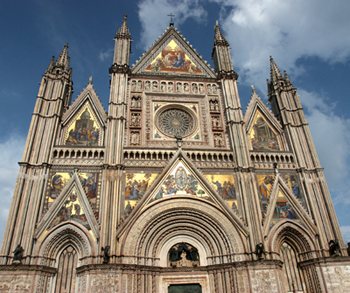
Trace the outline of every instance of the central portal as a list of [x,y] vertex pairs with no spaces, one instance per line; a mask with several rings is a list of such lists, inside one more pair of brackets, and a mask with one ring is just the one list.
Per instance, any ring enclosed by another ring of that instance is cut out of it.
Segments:
[[201,284],[183,284],[179,285],[170,285],[168,288],[168,293],[202,293],[202,287],[199,285]]

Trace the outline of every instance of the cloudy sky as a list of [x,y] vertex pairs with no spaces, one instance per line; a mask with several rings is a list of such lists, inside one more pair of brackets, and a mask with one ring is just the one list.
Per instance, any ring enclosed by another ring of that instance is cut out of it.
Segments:
[[212,66],[211,53],[215,20],[219,20],[223,31],[229,41],[235,70],[239,75],[239,90],[244,110],[251,96],[250,85],[254,85],[261,98],[267,102],[266,81],[269,76],[269,56],[272,55],[281,71],[286,70],[298,91],[307,116],[313,138],[326,176],[345,241],[350,241],[350,155],[350,102],[348,83],[350,64],[350,40],[349,36],[350,20],[350,0],[216,0],[206,1],[184,0],[154,0],[126,1],[116,0],[99,2],[95,1],[0,1],[0,35],[1,39],[0,54],[0,96],[2,104],[0,108],[0,208],[0,238],[4,232],[18,169],[17,161],[21,161],[25,141],[41,77],[48,65],[52,55],[58,56],[65,43],[69,42],[69,53],[73,69],[74,99],[87,84],[89,78],[92,74],[94,86],[104,105],[108,106],[109,86],[108,68],[112,65],[113,39],[123,19],[123,14],[128,14],[128,24],[133,38],[131,64],[137,60],[169,25],[169,13],[175,14],[175,25],[183,35]]

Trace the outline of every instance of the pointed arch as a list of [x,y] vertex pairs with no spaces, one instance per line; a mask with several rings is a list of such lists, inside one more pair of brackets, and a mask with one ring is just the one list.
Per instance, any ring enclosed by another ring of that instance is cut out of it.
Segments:
[[57,267],[57,258],[62,250],[69,245],[71,245],[75,248],[80,259],[83,259],[77,264],[83,265],[85,261],[83,258],[91,255],[95,255],[94,239],[90,233],[83,227],[77,223],[72,222],[68,223],[63,223],[59,225],[38,240],[38,244],[36,254],[40,256],[40,264],[43,265],[53,266]]

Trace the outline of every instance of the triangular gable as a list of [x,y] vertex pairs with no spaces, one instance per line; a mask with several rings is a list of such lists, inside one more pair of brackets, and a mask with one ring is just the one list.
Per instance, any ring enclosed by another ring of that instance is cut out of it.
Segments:
[[273,114],[266,106],[256,93],[254,93],[248,106],[244,117],[244,121],[246,125],[246,129],[249,137],[250,150],[256,150],[273,151],[286,150],[286,144],[284,140],[282,126]]
[[298,200],[293,192],[286,183],[283,179],[280,174],[277,174],[275,178],[271,193],[269,197],[269,204],[266,211],[266,215],[263,223],[264,229],[263,227],[264,236],[266,236],[274,225],[281,221],[289,220],[297,222],[309,228],[314,232],[316,232],[316,227],[313,221],[307,213],[305,209]]
[[212,78],[217,78],[214,72],[210,67],[192,47],[179,33],[176,28],[170,27],[164,33],[137,62],[137,65],[133,66],[132,71],[133,74],[142,74],[171,75],[198,76]]
[[49,210],[41,220],[39,223],[35,234],[37,238],[45,232],[64,222],[74,222],[79,224],[86,228],[90,232],[94,239],[98,238],[98,233],[99,227],[88,199],[83,188],[77,173],[75,172],[57,199],[52,205]]
[[103,139],[103,129],[105,128],[107,116],[91,83],[88,84],[88,85],[73,103],[68,110],[62,117],[62,124],[63,132],[61,136],[61,144],[73,145],[75,146],[96,145],[100,146]]
[[[117,236],[118,237],[129,227],[150,204],[154,204],[163,197],[176,198],[183,196],[188,196],[210,201],[216,205],[228,218],[232,219],[232,223],[244,234],[247,235],[248,231],[240,219],[232,209],[217,193],[215,189],[197,169],[191,161],[179,150],[170,161],[161,174],[157,176],[152,185],[133,209],[128,208],[128,202],[126,199],[126,207],[130,212],[129,217],[118,227]],[[176,181],[174,185],[173,179]]]
[[[101,186],[101,171],[93,169],[83,169],[78,171],[78,176],[80,181],[92,208],[97,220],[99,219],[99,213]],[[74,174],[73,170],[55,170],[50,170],[48,182],[46,190],[42,212],[42,217],[46,214],[56,200],[58,199],[64,188],[71,179]]]

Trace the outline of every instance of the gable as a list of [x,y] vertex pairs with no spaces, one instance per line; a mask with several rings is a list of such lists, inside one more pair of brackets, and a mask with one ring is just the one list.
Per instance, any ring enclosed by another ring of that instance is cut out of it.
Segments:
[[[281,221],[293,221],[311,229],[315,231],[315,225],[307,212],[307,208],[305,204],[305,200],[301,193],[299,186],[296,179],[295,175],[284,175],[279,174],[275,175],[260,175],[265,177],[263,179],[258,177],[258,184],[260,181],[259,190],[259,196],[263,217],[264,235],[267,235],[272,228]],[[267,190],[265,197],[263,193],[263,190]]]
[[[92,235],[94,239],[98,238],[98,233],[99,229],[97,220],[96,219],[96,213],[94,213],[94,207],[91,200],[87,195],[83,186],[85,180],[75,170],[71,175],[69,182],[63,188],[60,194],[51,204],[47,212],[43,216],[38,225],[36,231],[36,238],[43,237],[48,231],[53,229],[59,225],[70,222],[71,223],[77,223],[83,227]],[[89,180],[90,183],[93,180]]]
[[[181,148],[171,160],[163,171],[155,179],[151,187],[140,197],[136,201],[136,194],[135,197],[136,203],[134,207],[129,192],[128,195],[129,198],[125,198],[124,211],[123,219],[118,230],[117,234],[122,233],[143,213],[149,208],[155,205],[160,204],[165,201],[182,200],[186,198],[202,201],[214,206],[229,218],[243,233],[248,232],[242,220],[237,212],[237,206],[233,204],[233,207],[218,194],[215,189],[187,157],[183,156]],[[226,192],[233,194],[234,192],[231,187],[231,190]]]
[[252,122],[248,130],[249,142],[250,150],[259,151],[283,151],[285,147],[283,146],[281,137],[277,130],[273,127],[269,120],[265,117],[259,109],[257,109],[252,120]]
[[132,68],[132,74],[165,75],[197,76],[215,78],[216,76],[214,72],[210,67],[189,44],[182,36],[180,36],[176,29],[171,26],[163,35],[146,53],[137,63],[137,65]]
[[102,133],[103,128],[98,119],[89,101],[86,101],[69,121],[68,121],[63,129],[62,136],[62,144],[72,146],[102,146]]

